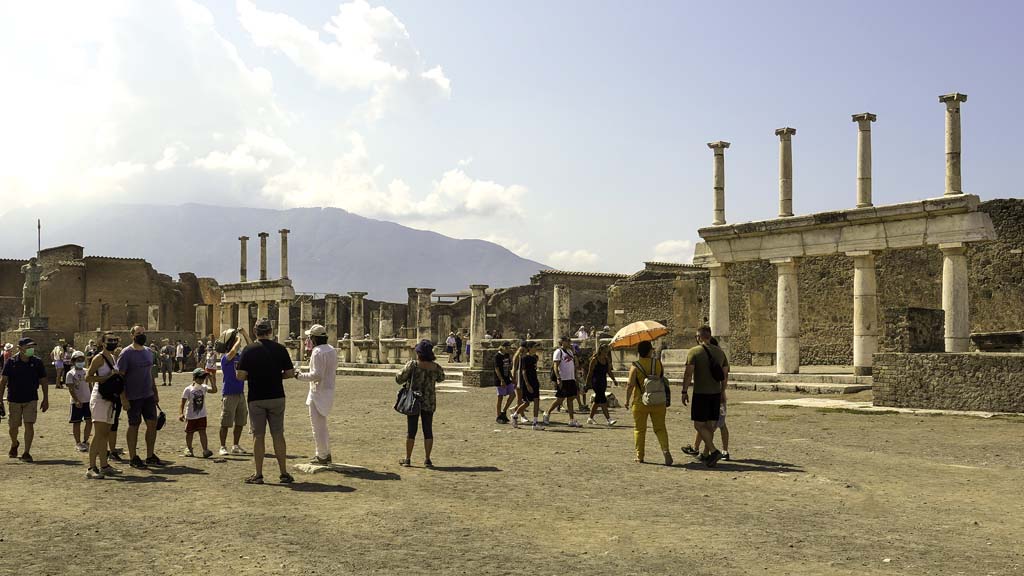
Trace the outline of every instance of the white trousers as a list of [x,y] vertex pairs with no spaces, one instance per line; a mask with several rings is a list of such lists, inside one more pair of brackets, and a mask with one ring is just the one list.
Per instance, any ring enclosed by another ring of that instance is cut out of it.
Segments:
[[322,458],[327,457],[330,453],[330,448],[327,417],[319,413],[316,407],[315,403],[311,402],[308,407],[311,422],[315,445],[316,456]]

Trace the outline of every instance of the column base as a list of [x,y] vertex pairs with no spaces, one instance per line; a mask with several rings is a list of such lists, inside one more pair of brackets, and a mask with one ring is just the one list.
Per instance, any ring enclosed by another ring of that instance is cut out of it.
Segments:
[[970,343],[970,338],[961,338],[945,337],[945,352],[950,353],[963,353],[969,351]]
[[872,376],[872,367],[868,366],[867,367],[863,366],[854,366],[854,376]]

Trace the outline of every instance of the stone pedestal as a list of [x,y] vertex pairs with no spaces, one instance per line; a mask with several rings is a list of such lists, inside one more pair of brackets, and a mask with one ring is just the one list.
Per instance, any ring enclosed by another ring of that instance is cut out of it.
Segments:
[[961,243],[939,244],[943,257],[942,300],[942,307],[945,314],[945,352],[967,352],[969,348],[970,329],[969,316],[968,273],[967,261],[965,253],[965,245]]
[[474,360],[478,357],[474,352],[480,349],[480,344],[486,331],[486,293],[487,285],[480,284],[470,285],[471,295],[470,336],[470,348],[471,352],[470,359],[470,369],[479,369],[482,367]]
[[795,374],[799,372],[800,360],[799,335],[800,326],[798,289],[797,260],[793,258],[783,258],[770,260],[776,266],[778,275],[777,298],[776,372],[780,374]]
[[22,330],[33,331],[37,330],[41,331],[45,331],[49,329],[48,321],[48,317],[42,317],[36,316],[34,317],[20,317],[18,325],[18,330]]
[[854,263],[854,308],[853,328],[854,334],[853,353],[855,375],[868,375],[872,374],[873,354],[878,351],[879,329],[877,287],[874,255],[869,252],[852,252],[847,255],[853,257]]

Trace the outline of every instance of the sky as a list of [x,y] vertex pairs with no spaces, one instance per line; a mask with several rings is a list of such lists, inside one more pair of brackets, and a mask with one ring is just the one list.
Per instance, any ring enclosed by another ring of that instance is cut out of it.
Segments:
[[801,214],[855,206],[857,128],[849,116],[863,111],[878,114],[873,128],[874,202],[889,204],[943,195],[944,179],[944,107],[936,97],[954,91],[969,94],[963,109],[963,187],[984,199],[1024,196],[1016,168],[1024,154],[1024,117],[1018,101],[1024,90],[1024,35],[1019,34],[1023,2],[869,1],[686,2],[404,0],[389,2],[115,0],[91,2],[2,2],[0,10],[0,211],[30,205],[49,220],[78,203],[187,203],[265,207],[330,206],[456,237],[492,240],[527,258],[563,269],[632,273],[648,260],[689,262],[699,227],[711,225],[712,141],[726,140],[726,217],[729,222],[768,219],[778,214],[778,127],[793,126],[794,213]]

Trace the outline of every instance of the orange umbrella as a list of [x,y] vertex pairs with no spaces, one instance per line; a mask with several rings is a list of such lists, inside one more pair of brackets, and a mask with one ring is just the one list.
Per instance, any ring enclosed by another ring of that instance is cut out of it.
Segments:
[[627,348],[636,346],[639,342],[646,341],[652,341],[669,333],[669,329],[660,323],[653,321],[640,321],[629,324],[618,331],[612,340],[611,347],[615,349]]

